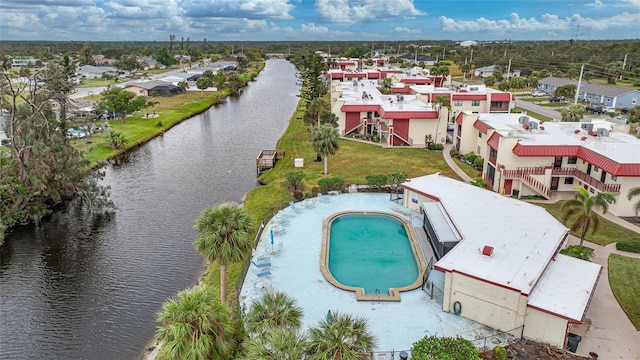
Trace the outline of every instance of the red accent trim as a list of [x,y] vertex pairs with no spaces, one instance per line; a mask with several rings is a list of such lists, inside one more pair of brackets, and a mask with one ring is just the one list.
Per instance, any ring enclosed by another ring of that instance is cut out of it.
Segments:
[[526,293],[524,293],[518,289],[513,288],[508,286],[491,281],[459,271],[454,269],[453,270],[449,269],[445,269],[440,267],[436,265],[434,265],[434,269],[439,270],[437,271],[445,272],[456,273],[476,280],[494,285],[508,290],[516,292],[520,294],[528,297],[529,295]]
[[453,100],[486,100],[488,95],[484,94],[477,94],[463,93],[459,93],[457,94],[453,94],[452,96]]
[[434,82],[434,78],[404,78],[399,81],[403,83],[421,85],[430,84]]
[[503,102],[507,102],[511,101],[511,94],[507,93],[491,93],[490,96],[492,102],[499,102],[497,101]]
[[578,324],[582,324],[582,321],[580,320],[573,319],[563,315],[552,312],[548,310],[544,309],[528,304],[527,303],[527,307],[529,307],[545,313],[559,317],[568,321],[568,322]]
[[332,72],[331,74],[331,78],[334,79],[343,79],[344,75],[343,77],[344,74],[339,72]]
[[366,74],[362,73],[346,73],[345,75],[348,79],[349,77],[353,78],[365,78],[366,76]]
[[501,136],[499,133],[500,132],[495,131],[489,138],[487,142],[488,145],[492,148],[497,151],[498,149],[499,144],[499,140]]
[[438,115],[437,111],[434,110],[430,111],[390,111],[384,112],[386,111],[379,112],[381,118],[390,119],[437,119]]
[[370,105],[346,105],[346,104],[341,106],[341,111],[346,113],[349,112],[372,112],[379,111],[380,109],[380,105],[376,104]]
[[462,122],[463,112],[460,112],[457,116],[455,120],[456,123],[460,125],[462,125]]
[[474,123],[474,128],[478,129],[479,130],[486,135],[489,129],[493,129],[492,127],[480,120],[476,120]]

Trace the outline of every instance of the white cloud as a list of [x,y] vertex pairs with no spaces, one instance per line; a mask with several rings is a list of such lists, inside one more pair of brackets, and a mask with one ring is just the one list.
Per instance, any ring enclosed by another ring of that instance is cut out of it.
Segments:
[[289,20],[294,18],[288,13],[295,7],[287,0],[210,0],[206,1],[200,0],[184,0],[183,4],[186,14],[191,17],[219,17],[238,18],[261,19],[274,19]]
[[317,26],[313,23],[309,23],[311,24],[302,24],[300,28],[301,31],[306,33],[315,34],[327,34],[330,32],[329,31],[328,27],[322,26]]
[[604,5],[601,0],[594,0],[594,3],[590,3],[586,5],[589,7],[600,7],[604,6]]
[[377,21],[383,21],[391,17],[402,17],[428,15],[417,9],[414,5],[413,0],[362,0],[355,2],[347,0],[317,0],[315,7],[322,17],[336,23],[355,23]]
[[533,18],[522,18],[516,13],[512,13],[509,19],[504,19],[492,20],[483,17],[472,21],[457,21],[443,16],[439,17],[442,24],[442,30],[445,32],[479,32],[505,34],[506,33],[517,33],[541,31],[565,31],[574,26],[576,20],[585,21],[589,21],[590,19],[581,18],[576,15],[572,17],[561,18],[556,15],[549,14],[545,14],[541,16],[540,20]]
[[395,33],[414,34],[420,34],[422,33],[421,29],[413,29],[406,27],[395,27],[394,30]]

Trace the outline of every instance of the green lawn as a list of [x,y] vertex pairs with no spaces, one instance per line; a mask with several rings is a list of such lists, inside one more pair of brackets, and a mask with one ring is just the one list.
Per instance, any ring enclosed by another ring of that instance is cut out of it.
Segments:
[[[622,239],[626,239],[639,236],[636,232],[629,230],[601,217],[600,218],[600,225],[598,231],[593,235],[590,231],[585,237],[586,240],[599,245],[604,246],[618,241]],[[536,204],[546,209],[553,216],[560,221],[562,215],[561,208],[563,202],[558,202],[551,204]],[[577,234],[573,233],[573,235],[580,236]],[[567,224],[571,224],[570,220]]]
[[524,109],[519,107],[515,107],[515,108],[511,110],[511,113],[525,113],[539,120],[546,121],[553,121],[553,119],[535,112]]
[[113,79],[108,80],[104,79],[82,79],[81,84],[76,87],[79,88],[83,88],[100,87],[104,87],[116,84],[121,80],[117,78],[118,82]]
[[459,160],[454,158],[454,161],[458,166],[461,170],[473,179],[478,177],[479,174],[481,174],[481,171],[474,168],[470,165]]
[[627,316],[633,324],[636,330],[640,330],[640,297],[637,295],[640,294],[640,278],[638,275],[638,269],[640,269],[640,259],[632,258],[615,254],[610,254],[608,261],[608,275],[611,288],[615,297]]

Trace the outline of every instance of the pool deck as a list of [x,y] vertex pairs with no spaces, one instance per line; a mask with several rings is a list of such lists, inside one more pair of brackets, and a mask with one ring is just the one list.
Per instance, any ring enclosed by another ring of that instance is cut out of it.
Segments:
[[[322,274],[320,264],[323,221],[336,212],[352,210],[375,210],[395,213],[410,221],[413,227],[420,228],[423,215],[403,207],[401,203],[390,201],[389,194],[351,193],[324,197],[323,201],[314,199],[295,204],[296,210],[289,207],[281,211],[267,224],[253,257],[256,262],[258,257],[265,254],[270,257],[270,274],[258,278],[255,266],[249,270],[240,294],[240,301],[248,308],[252,302],[262,297],[266,291],[281,291],[295,299],[304,312],[301,330],[314,326],[325,317],[328,311],[346,313],[367,318],[370,332],[377,338],[376,359],[384,359],[394,351],[408,351],[414,342],[427,335],[462,337],[474,341],[475,346],[492,348],[507,341],[508,336],[499,334],[493,329],[458,316],[442,311],[442,293],[436,290],[433,299],[422,289],[401,292],[401,302],[379,301],[357,301],[354,292],[339,289],[330,284]],[[270,229],[274,229],[274,241],[271,245]]]

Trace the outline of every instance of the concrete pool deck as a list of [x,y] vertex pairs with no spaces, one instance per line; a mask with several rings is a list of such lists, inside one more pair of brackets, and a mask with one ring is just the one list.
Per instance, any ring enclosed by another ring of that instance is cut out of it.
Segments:
[[[476,346],[492,348],[496,345],[505,344],[511,337],[488,327],[450,313],[442,312],[442,293],[436,289],[433,300],[421,289],[401,292],[401,302],[375,301],[357,301],[354,292],[339,289],[330,284],[321,272],[320,262],[323,220],[336,212],[351,210],[374,210],[396,213],[411,222],[414,227],[421,227],[422,215],[403,207],[401,203],[390,201],[389,194],[351,193],[327,197],[322,201],[316,199],[294,204],[298,211],[289,207],[281,211],[266,225],[253,257],[255,262],[260,255],[270,256],[270,274],[259,278],[255,266],[248,271],[240,295],[241,304],[248,307],[267,291],[281,291],[293,298],[304,311],[301,330],[317,325],[326,315],[329,310],[367,318],[370,332],[377,338],[376,359],[391,358],[384,356],[394,351],[408,351],[414,342],[427,335],[444,336],[460,336],[473,341]],[[271,245],[270,229],[274,229],[274,244]]]

